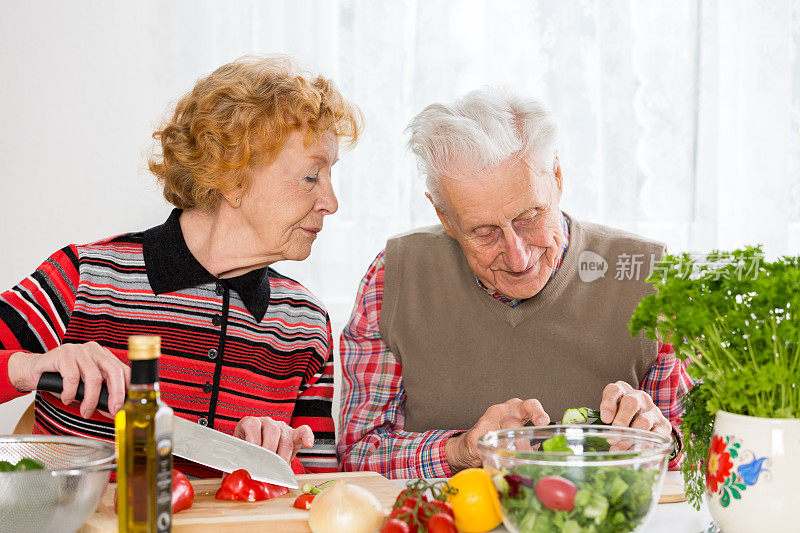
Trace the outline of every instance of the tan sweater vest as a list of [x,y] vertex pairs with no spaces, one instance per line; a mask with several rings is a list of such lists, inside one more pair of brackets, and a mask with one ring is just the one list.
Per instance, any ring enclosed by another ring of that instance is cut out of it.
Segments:
[[[441,225],[423,228],[389,239],[385,259],[385,282],[380,321],[380,336],[402,364],[402,377],[406,393],[404,430],[419,432],[434,429],[469,429],[490,406],[514,398],[537,398],[553,420],[559,420],[567,408],[582,406],[598,408],[605,385],[622,379],[637,388],[657,356],[657,344],[640,335],[631,339],[627,324],[637,303],[653,289],[644,281],[651,270],[651,260],[659,260],[665,246],[622,231],[570,218],[570,241],[560,268],[538,294],[513,308],[495,299],[479,287],[458,243],[447,235]],[[589,281],[591,256],[583,251],[592,251],[608,261],[606,276]],[[617,264],[624,264],[626,257],[642,264],[640,275],[627,280],[632,271],[617,277]]]

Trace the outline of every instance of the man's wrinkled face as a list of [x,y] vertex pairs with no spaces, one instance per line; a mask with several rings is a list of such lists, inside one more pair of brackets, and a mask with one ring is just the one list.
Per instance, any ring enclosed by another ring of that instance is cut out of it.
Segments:
[[532,297],[542,289],[552,273],[565,240],[561,223],[561,213],[558,206],[561,195],[561,172],[556,158],[555,175],[541,175],[534,172],[527,158],[517,162],[506,164],[478,178],[445,178],[441,179],[442,205],[436,207],[437,213],[449,235],[458,241],[472,270],[486,287],[497,291],[508,298],[523,299]]

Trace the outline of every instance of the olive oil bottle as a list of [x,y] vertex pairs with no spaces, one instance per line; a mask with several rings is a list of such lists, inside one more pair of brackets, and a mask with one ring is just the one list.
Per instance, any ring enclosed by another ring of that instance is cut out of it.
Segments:
[[171,531],[172,451],[173,411],[160,398],[158,379],[158,360],[160,356],[160,336],[130,336],[128,357],[131,361],[131,383],[124,406],[118,412],[115,419],[117,456],[118,509],[119,531],[131,533],[158,533]]

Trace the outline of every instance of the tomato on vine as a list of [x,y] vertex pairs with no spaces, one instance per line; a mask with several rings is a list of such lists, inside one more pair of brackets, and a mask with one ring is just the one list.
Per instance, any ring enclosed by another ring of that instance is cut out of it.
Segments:
[[[455,494],[456,490],[450,487],[446,481],[429,482],[422,480],[408,482],[407,488],[398,495],[388,519],[380,533],[395,533],[399,531],[414,533],[430,532],[435,533],[456,533],[454,522],[454,513],[450,504],[445,501],[449,495]],[[399,524],[403,524],[406,529],[401,529]]]
[[379,533],[410,533],[409,526],[404,522],[396,518],[391,518],[384,524]]
[[427,523],[427,529],[428,533],[459,533],[454,524],[454,520],[447,513],[440,513],[430,517]]

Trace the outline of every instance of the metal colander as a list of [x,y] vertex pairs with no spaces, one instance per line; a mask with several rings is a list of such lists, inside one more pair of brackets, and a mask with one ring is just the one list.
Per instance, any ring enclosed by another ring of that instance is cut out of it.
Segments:
[[18,533],[73,532],[82,526],[89,514],[97,508],[115,465],[115,451],[113,443],[75,437],[47,436],[0,436],[0,459],[14,463],[25,457],[37,460],[48,469],[14,472],[0,472],[0,533],[11,532]]

